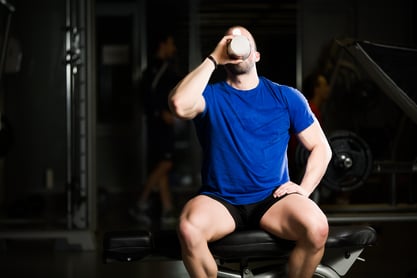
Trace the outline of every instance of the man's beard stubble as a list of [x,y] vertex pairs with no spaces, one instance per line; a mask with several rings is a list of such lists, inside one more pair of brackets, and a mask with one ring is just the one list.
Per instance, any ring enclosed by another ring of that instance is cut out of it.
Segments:
[[253,65],[244,61],[238,64],[226,64],[225,67],[228,71],[234,75],[238,75],[245,74],[249,72]]

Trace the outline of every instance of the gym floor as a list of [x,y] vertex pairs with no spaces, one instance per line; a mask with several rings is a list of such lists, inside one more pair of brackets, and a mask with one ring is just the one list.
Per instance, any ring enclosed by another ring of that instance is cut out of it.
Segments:
[[[97,247],[95,251],[79,251],[57,250],[54,240],[8,240],[0,246],[0,277],[4,278],[15,277],[56,277],[63,278],[82,277],[99,278],[121,277],[125,278],[136,277],[180,278],[188,276],[181,261],[174,261],[161,258],[150,258],[145,261],[129,263],[119,263],[103,264],[101,254],[101,247],[102,237],[105,231],[113,230],[141,228],[127,215],[127,207],[120,202],[118,206],[114,206],[104,212],[105,216],[96,235]],[[366,262],[357,261],[345,277],[379,277],[386,277],[413,278],[417,277],[417,221],[383,221],[368,223],[376,229],[378,234],[378,240],[376,245],[365,249],[361,256]]]

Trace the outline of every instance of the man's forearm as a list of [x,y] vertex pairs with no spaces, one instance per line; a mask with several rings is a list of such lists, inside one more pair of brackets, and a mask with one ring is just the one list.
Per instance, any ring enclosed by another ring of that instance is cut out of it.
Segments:
[[330,162],[332,155],[331,149],[327,143],[323,143],[316,146],[312,149],[308,158],[304,175],[302,180],[300,184],[310,195],[318,185],[325,174],[327,169],[328,163]]

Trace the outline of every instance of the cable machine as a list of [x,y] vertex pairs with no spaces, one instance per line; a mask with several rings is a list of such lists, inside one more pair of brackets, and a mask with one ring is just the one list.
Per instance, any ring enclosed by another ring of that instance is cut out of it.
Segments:
[[[95,77],[93,29],[94,18],[93,13],[93,1],[66,0],[61,2],[65,7],[65,25],[62,32],[65,37],[65,53],[63,59],[65,70],[66,153],[66,173],[65,196],[66,203],[65,228],[36,229],[6,230],[0,231],[0,239],[55,239],[60,248],[94,250],[96,244],[95,239],[96,219],[95,202],[96,194],[95,189],[94,146],[93,142],[95,126],[95,111],[94,107],[95,101]],[[0,0],[0,4],[5,5],[10,11],[7,20],[6,35],[10,26],[11,15],[16,11],[6,0]],[[4,62],[7,45],[2,47],[0,66],[3,71]]]

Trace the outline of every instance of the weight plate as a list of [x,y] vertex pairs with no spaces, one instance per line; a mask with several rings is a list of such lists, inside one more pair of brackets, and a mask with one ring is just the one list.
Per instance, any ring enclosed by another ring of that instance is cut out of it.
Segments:
[[[350,191],[362,186],[371,173],[373,160],[371,151],[367,143],[354,132],[343,130],[338,130],[327,137],[333,153],[332,158],[329,164],[326,172],[322,180],[323,185],[333,190],[340,191]],[[297,167],[300,168],[305,166],[309,153],[301,144],[298,144],[295,154],[295,158]]]

